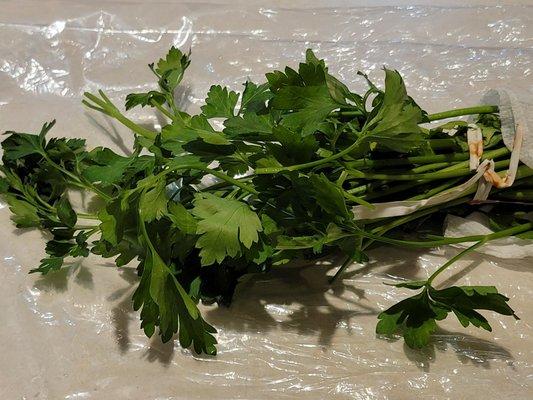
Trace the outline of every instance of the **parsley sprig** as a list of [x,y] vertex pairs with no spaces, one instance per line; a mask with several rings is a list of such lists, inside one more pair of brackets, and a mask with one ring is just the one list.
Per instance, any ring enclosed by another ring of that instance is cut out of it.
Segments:
[[[466,122],[456,120],[427,128],[427,122],[472,114],[483,133],[485,157],[494,159],[497,173],[508,167],[509,152],[503,144],[497,106],[487,105],[427,114],[408,94],[399,72],[385,68],[385,84],[383,90],[361,73],[370,88],[358,95],[332,75],[325,64],[310,49],[298,67],[267,73],[265,83],[245,82],[241,92],[213,84],[197,116],[176,107],[175,92],[190,64],[190,56],[173,47],[166,56],[150,66],[158,85],[147,92],[127,95],[124,108],[150,107],[168,120],[159,131],[145,128],[128,117],[104,92],[85,93],[83,104],[122,123],[136,137],[131,155],[121,155],[108,148],[87,149],[85,140],[47,137],[55,122],[45,124],[39,134],[7,132],[3,143],[0,190],[12,213],[12,220],[19,228],[39,228],[51,234],[39,266],[29,272],[49,273],[66,266],[70,259],[96,254],[114,260],[118,268],[136,262],[139,282],[133,297],[134,309],[140,310],[141,326],[149,337],[157,331],[165,342],[177,334],[182,347],[192,346],[197,353],[216,354],[215,329],[204,320],[197,306],[199,302],[228,305],[243,274],[264,273],[298,258],[311,259],[330,254],[344,254],[345,260],[331,280],[339,279],[347,265],[369,261],[368,250],[376,246],[432,247],[467,242],[476,243],[450,260],[425,281],[401,282],[395,286],[420,291],[380,314],[376,333],[389,335],[402,333],[409,347],[426,346],[439,321],[452,312],[463,326],[473,325],[490,331],[490,324],[477,310],[489,310],[516,317],[506,298],[491,286],[455,286],[436,290],[432,281],[459,258],[490,240],[513,235],[532,239],[533,226],[526,216],[532,200],[533,170],[520,165],[514,188],[495,191],[491,210],[470,203],[472,191],[448,203],[419,210],[406,216],[373,220],[355,220],[352,206],[374,207],[376,203],[393,200],[420,200],[442,192],[470,177]],[[495,233],[457,238],[438,237],[446,213],[465,215],[473,211],[486,212]],[[92,214],[75,210],[68,197],[72,190],[85,191],[100,199],[101,208]],[[224,129],[216,130],[214,119],[222,122]],[[453,138],[446,133],[451,128],[458,132]],[[516,202],[511,209],[506,202]]]

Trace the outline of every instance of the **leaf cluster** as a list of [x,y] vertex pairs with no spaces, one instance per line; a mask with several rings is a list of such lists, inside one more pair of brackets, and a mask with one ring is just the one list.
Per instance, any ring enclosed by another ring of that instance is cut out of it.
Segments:
[[[422,198],[446,189],[445,184],[454,184],[438,168],[454,166],[457,180],[468,176],[466,140],[445,135],[449,125],[428,129],[421,126],[429,117],[408,94],[399,72],[385,68],[385,86],[381,90],[364,75],[369,87],[365,94],[354,93],[330,73],[325,63],[308,50],[304,61],[297,67],[267,73],[265,83],[245,82],[241,93],[220,85],[211,85],[199,114],[192,115],[176,107],[175,92],[189,66],[190,56],[173,47],[164,58],[149,66],[156,77],[156,88],[147,92],[127,95],[125,110],[138,106],[154,108],[168,119],[159,131],[143,128],[127,117],[101,90],[98,96],[86,92],[84,104],[116,119],[134,133],[135,141],[131,154],[122,155],[102,146],[88,150],[83,139],[50,138],[46,135],[55,123],[45,124],[39,134],[7,132],[3,143],[0,191],[11,209],[13,222],[20,228],[36,227],[51,234],[45,249],[47,255],[33,271],[45,274],[63,267],[72,259],[92,254],[114,259],[118,268],[134,262],[140,280],[132,299],[135,310],[140,310],[141,326],[149,337],[157,331],[165,342],[177,334],[181,345],[199,353],[216,354],[215,329],[203,319],[197,303],[229,305],[238,282],[246,274],[264,272],[295,259],[311,259],[333,253],[344,255],[347,263],[368,261],[367,250],[381,240],[403,238],[402,227],[421,223],[437,224],[439,213],[449,205],[402,219],[379,221],[356,221],[350,208],[377,200]],[[504,297],[492,289],[454,287],[438,291],[425,285],[421,293],[400,303],[381,314],[377,331],[389,334],[403,329],[407,344],[417,346],[425,344],[437,321],[452,311],[463,325],[469,323],[488,329],[488,322],[474,310],[486,308],[512,316]],[[80,212],[69,200],[73,189],[96,195],[102,205],[95,213]],[[492,114],[478,119],[488,144],[497,149],[501,139],[498,117]],[[513,217],[503,225],[527,234],[523,220]],[[452,126],[463,129],[461,121]]]

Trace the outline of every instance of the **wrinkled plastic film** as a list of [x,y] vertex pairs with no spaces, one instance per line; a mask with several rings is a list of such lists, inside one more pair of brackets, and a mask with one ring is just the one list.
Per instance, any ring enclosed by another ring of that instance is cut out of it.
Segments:
[[[523,320],[488,314],[493,333],[463,327],[451,318],[443,322],[432,344],[425,350],[408,350],[401,340],[379,340],[374,333],[377,314],[408,294],[408,290],[382,285],[384,281],[425,278],[459,250],[451,247],[429,251],[408,251],[391,247],[374,250],[367,266],[353,265],[333,287],[328,286],[326,274],[333,274],[335,260],[321,260],[315,265],[281,267],[266,275],[246,277],[239,286],[231,308],[203,307],[206,319],[218,329],[219,353],[216,358],[198,357],[174,343],[161,344],[158,338],[146,339],[130,300],[138,280],[132,265],[118,270],[110,261],[92,257],[47,277],[26,274],[44,254],[44,240],[38,231],[21,232],[12,226],[6,204],[0,203],[0,273],[0,336],[4,361],[0,369],[0,398],[71,399],[265,399],[274,397],[285,399],[392,399],[418,396],[432,398],[476,398],[490,386],[491,397],[528,398],[532,392],[533,349],[531,302],[533,287],[530,250],[512,250],[516,243],[498,243],[496,248],[470,255],[445,273],[442,284],[496,284]],[[172,44],[192,52],[192,62],[179,93],[179,106],[196,113],[211,84],[221,84],[240,91],[246,78],[262,83],[266,71],[300,63],[308,46],[327,61],[331,72],[354,89],[363,90],[366,84],[356,73],[364,70],[373,81],[383,83],[382,65],[400,70],[412,97],[428,112],[475,105],[489,88],[506,86],[523,105],[531,128],[533,8],[525,2],[506,2],[502,7],[489,0],[468,5],[449,0],[432,5],[407,6],[404,2],[377,3],[347,2],[291,4],[275,2],[270,5],[203,3],[50,1],[4,1],[0,15],[0,129],[34,132],[46,121],[57,118],[52,135],[87,138],[90,146],[106,145],[120,152],[130,149],[133,138],[127,130],[104,117],[82,109],[81,93],[102,88],[116,104],[123,104],[126,93],[154,88],[154,78],[146,65],[162,56]],[[166,123],[149,109],[129,111],[130,118],[150,126]]]

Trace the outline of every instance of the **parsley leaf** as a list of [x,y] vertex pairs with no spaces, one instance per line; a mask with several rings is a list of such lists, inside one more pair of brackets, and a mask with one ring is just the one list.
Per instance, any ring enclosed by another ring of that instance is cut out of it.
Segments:
[[14,222],[17,227],[21,228],[40,227],[40,219],[37,212],[37,208],[33,205],[26,201],[17,199],[14,195],[4,195],[4,199],[5,198],[13,215],[11,217],[12,221]]
[[168,199],[166,195],[166,183],[164,179],[158,179],[156,183],[148,190],[141,194],[139,205],[141,215],[146,222],[150,222],[156,219],[159,219],[165,215],[167,211],[167,207]]
[[241,245],[249,249],[253,243],[258,241],[258,232],[262,231],[261,223],[256,213],[251,210],[248,205],[236,200],[218,197],[208,193],[196,195],[192,213],[199,218],[197,232],[200,236],[196,246],[201,249],[200,253],[202,265],[210,265],[216,262],[220,263],[227,257],[234,257],[241,254]]
[[215,118],[219,117],[224,118],[229,118],[234,116],[234,110],[238,100],[239,96],[236,92],[228,90],[228,88],[217,85],[213,85],[209,90],[205,105],[201,107],[203,115],[207,118]]
[[257,115],[257,113],[265,111],[266,103],[273,96],[269,90],[269,84],[265,83],[260,85],[258,85],[250,81],[248,81],[244,84],[245,88],[242,94],[242,98],[239,113],[240,114],[244,113],[246,115]]
[[417,144],[427,139],[422,133],[422,131],[418,124],[423,119],[423,113],[421,109],[408,98],[405,86],[403,80],[398,72],[393,70],[385,69],[385,89],[382,101],[377,110],[371,119],[364,124],[363,131],[367,133],[367,140],[375,141],[384,145],[397,151],[410,151],[415,147],[413,143]]
[[[475,310],[491,310],[503,315],[511,315],[518,319],[507,303],[509,299],[499,293],[495,287],[489,286],[455,286],[439,290],[429,286],[423,289],[421,293],[399,302],[383,312],[378,317],[379,321],[376,327],[376,333],[387,335],[402,332],[406,343],[411,347],[419,348],[428,344],[432,333],[437,329],[436,321],[444,319],[452,311],[465,328],[470,324],[491,331],[492,329],[485,317]],[[412,283],[403,283],[396,286],[404,287],[415,290],[421,287],[422,281]]]
[[163,93],[156,91],[152,91],[145,93],[131,93],[126,96],[126,100],[125,107],[127,111],[137,106],[145,107],[146,106],[152,106],[154,102],[158,104],[162,104],[166,102],[166,97]]
[[172,46],[165,58],[159,60],[155,69],[150,65],[151,69],[160,77],[159,84],[164,91],[172,93],[182,80],[185,71],[190,63],[189,55],[184,54],[178,49]]

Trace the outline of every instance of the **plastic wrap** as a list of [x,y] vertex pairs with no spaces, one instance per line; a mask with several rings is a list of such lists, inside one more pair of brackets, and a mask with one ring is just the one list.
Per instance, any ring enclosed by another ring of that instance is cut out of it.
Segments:
[[[424,278],[458,250],[451,248],[421,252],[392,249],[374,251],[369,265],[350,267],[343,280],[330,287],[325,279],[332,262],[281,268],[268,275],[248,277],[239,287],[231,308],[204,307],[206,319],[218,328],[219,354],[216,358],[198,357],[174,343],[161,344],[158,338],[146,339],[129,301],[137,281],[133,268],[115,269],[112,264],[95,257],[46,277],[26,274],[42,257],[44,240],[37,231],[23,232],[12,227],[8,209],[0,204],[0,292],[0,337],[3,362],[0,368],[0,399],[23,399],[313,399],[496,398],[530,398],[533,394],[533,315],[530,311],[533,288],[532,259],[496,258],[482,252],[467,257],[450,270],[443,283],[494,284],[507,294],[522,320],[489,315],[494,331],[490,333],[473,328],[463,329],[455,320],[444,321],[430,346],[423,350],[408,349],[401,340],[384,340],[374,337],[376,315],[408,292],[383,285],[383,281]],[[121,151],[132,140],[127,130],[92,112],[84,112],[80,102],[83,91],[102,88],[119,104],[128,92],[152,88],[153,77],[145,65],[161,57],[171,45],[192,49],[192,62],[182,88],[181,106],[196,112],[211,83],[221,83],[237,90],[247,77],[261,81],[266,70],[300,62],[307,47],[311,47],[330,64],[330,71],[359,90],[365,86],[355,73],[361,69],[380,82],[382,64],[399,69],[411,94],[428,112],[476,104],[488,87],[508,87],[532,110],[533,9],[529,1],[463,1],[445,0],[413,6],[404,1],[268,2],[202,3],[115,1],[3,1],[0,20],[0,130],[36,131],[45,120],[58,119],[53,135],[87,137],[89,145],[106,145]],[[131,117],[149,125],[162,123],[148,110],[137,110]]]

